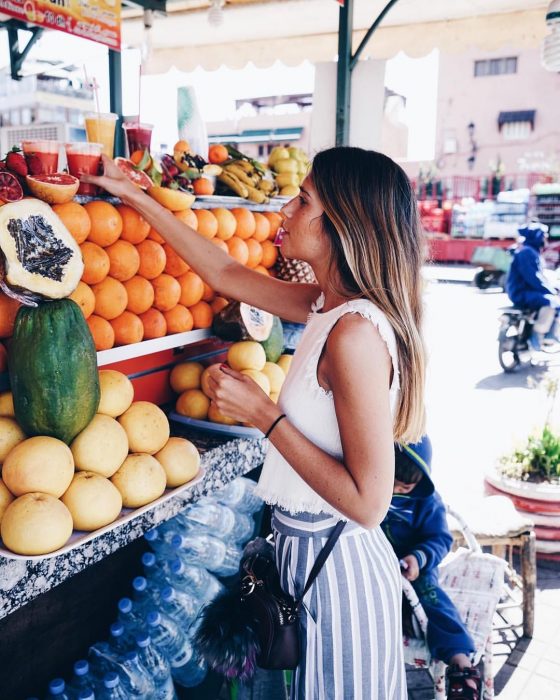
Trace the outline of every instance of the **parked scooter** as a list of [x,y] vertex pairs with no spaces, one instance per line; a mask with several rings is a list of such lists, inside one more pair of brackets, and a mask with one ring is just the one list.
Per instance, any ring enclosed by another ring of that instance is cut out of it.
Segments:
[[[498,357],[500,365],[505,373],[511,373],[524,366],[530,365],[537,351],[532,347],[531,340],[538,314],[538,310],[530,309],[520,309],[513,307],[504,307],[502,316],[500,318],[500,327],[498,337]],[[559,344],[555,342],[548,346],[544,344],[539,352],[549,354],[558,354],[560,350]]]

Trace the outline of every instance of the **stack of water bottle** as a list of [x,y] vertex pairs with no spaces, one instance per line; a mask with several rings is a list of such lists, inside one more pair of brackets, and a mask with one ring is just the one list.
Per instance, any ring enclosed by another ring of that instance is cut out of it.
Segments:
[[79,660],[74,665],[74,676],[68,684],[58,677],[50,683],[46,700],[177,700],[175,686],[194,687],[204,680],[207,670],[193,648],[192,641],[201,609],[224,588],[218,578],[226,578],[237,573],[244,544],[253,536],[255,525],[253,515],[263,504],[254,493],[255,483],[241,476],[210,496],[201,498],[171,520],[146,533],[145,538],[152,550],[142,555],[144,574],[132,580],[132,598],[123,598],[118,602],[118,620],[110,626],[109,640],[94,644],[89,650],[88,660]]

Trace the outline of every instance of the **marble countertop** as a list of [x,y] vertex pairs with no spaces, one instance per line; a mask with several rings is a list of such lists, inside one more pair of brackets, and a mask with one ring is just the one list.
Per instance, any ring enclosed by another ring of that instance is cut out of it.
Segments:
[[[226,442],[190,433],[187,437],[195,443],[201,452],[201,465],[205,470],[204,479],[191,490],[182,495],[175,496],[112,530],[61,555],[39,560],[10,559],[0,554],[0,620],[35,598],[51,589],[94,563],[99,561],[141,536],[147,531],[160,523],[173,517],[190,502],[219,489],[235,478],[262,464],[268,442],[263,439],[237,439]],[[175,430],[173,434],[180,435],[182,430]]]

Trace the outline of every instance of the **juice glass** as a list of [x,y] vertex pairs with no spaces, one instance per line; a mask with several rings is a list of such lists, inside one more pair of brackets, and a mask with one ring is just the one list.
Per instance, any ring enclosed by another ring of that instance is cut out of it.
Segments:
[[135,122],[126,122],[122,125],[126,135],[128,146],[129,156],[133,153],[138,150],[142,151],[146,150],[150,152],[153,125],[151,124]]
[[113,156],[115,131],[115,127],[118,115],[114,113],[87,113],[84,118],[86,132],[88,142],[101,143],[103,146],[103,152],[107,157],[112,158]]
[[[90,174],[95,175],[99,174],[101,162],[101,155],[103,151],[103,144],[99,143],[80,142],[70,143],[65,145],[68,167],[70,174],[78,178],[83,174]],[[97,186],[87,183],[80,183],[78,194],[94,196],[98,193],[99,189]]]
[[51,174],[57,172],[58,168],[59,152],[61,144],[57,141],[47,140],[23,140],[21,144],[24,156],[34,154],[40,160],[42,167],[42,174]]

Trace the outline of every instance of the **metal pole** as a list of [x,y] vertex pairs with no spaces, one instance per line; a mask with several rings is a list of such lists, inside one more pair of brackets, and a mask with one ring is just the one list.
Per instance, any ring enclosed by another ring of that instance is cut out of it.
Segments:
[[395,5],[398,0],[390,0],[383,9],[369,29],[358,47],[354,55],[351,59],[350,70],[354,68],[359,59],[359,57],[377,28],[391,8]]
[[120,52],[109,49],[108,53],[109,65],[110,110],[120,116],[116,122],[114,156],[124,156],[124,142],[122,126],[123,119],[122,116],[123,109],[122,92],[122,69],[121,56]]
[[336,119],[336,127],[335,140],[336,146],[344,146],[349,144],[350,110],[351,84],[352,33],[353,27],[353,0],[344,0],[344,4],[339,9],[339,30],[337,76]]

